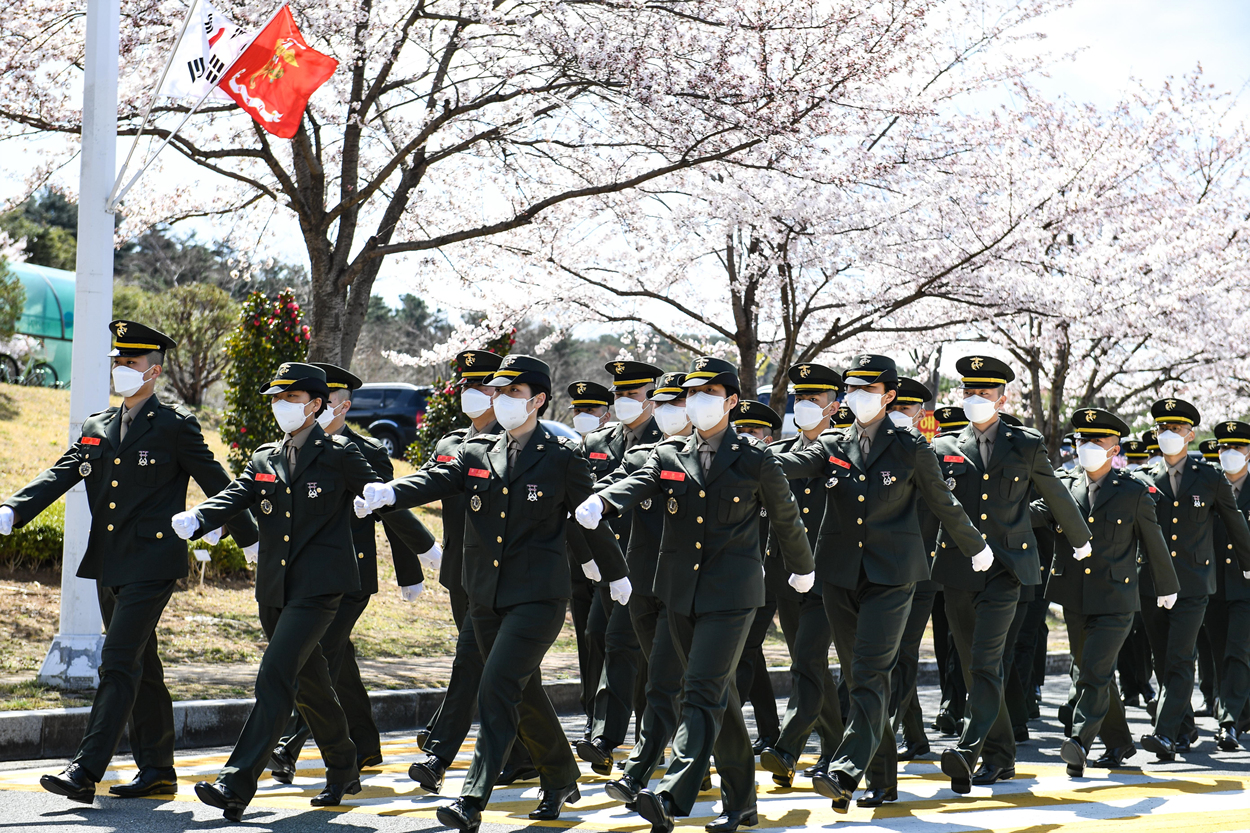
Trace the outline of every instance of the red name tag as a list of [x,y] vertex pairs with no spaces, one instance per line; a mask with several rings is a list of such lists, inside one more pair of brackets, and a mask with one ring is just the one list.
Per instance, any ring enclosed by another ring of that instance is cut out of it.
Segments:
[[85,445],[97,446],[100,445],[101,439],[94,437],[87,437],[85,436],[81,438],[81,442]]
[[844,468],[849,469],[852,465],[847,461],[842,460],[833,456],[829,456],[829,462]]
[[660,475],[662,480],[684,481],[686,477],[686,473],[679,471],[674,471],[662,470]]
[[255,475],[255,479],[260,482],[276,482],[276,475],[272,474],[264,473],[258,473]]
[[442,463],[451,462],[456,458],[452,455],[437,455],[436,461]]
[[468,471],[469,476],[478,478],[489,479],[490,475],[489,470],[482,469],[470,468]]
[[589,459],[604,460],[608,459],[608,455],[606,453],[598,452],[589,452]]
[[960,455],[945,455],[943,458],[943,462],[954,463],[961,463],[965,462],[965,458]]
[[1157,488],[1153,486],[1148,486],[1149,493],[1153,494],[1157,492]]

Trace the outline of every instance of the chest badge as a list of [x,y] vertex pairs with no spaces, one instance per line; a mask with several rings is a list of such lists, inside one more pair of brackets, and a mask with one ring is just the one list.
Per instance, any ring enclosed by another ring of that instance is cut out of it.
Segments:
[[1198,495],[1192,495],[1194,508],[1199,508],[1202,506],[1201,497]]
[[145,467],[149,465],[149,452],[145,450],[138,451],[139,455],[138,466]]
[[475,512],[480,511],[482,504],[481,499],[479,495],[473,494],[470,500],[470,506],[471,510]]
[[640,504],[640,508],[646,511],[651,509],[652,505],[652,499],[648,498]]
[[267,515],[272,513],[273,509],[273,506],[270,500],[266,499],[261,501],[260,507],[262,512]]
[[947,486],[950,491],[954,491],[956,489],[957,483],[956,479],[953,477],[948,477],[945,482]]
[[890,471],[883,471],[880,473],[882,479],[883,485],[889,486],[892,482],[892,477]]
[[759,512],[760,518],[764,518],[768,517],[767,509],[761,505]]
[[670,497],[667,502],[667,511],[671,514],[676,514],[679,508],[678,500],[674,497]]
[[319,493],[316,482],[310,481],[307,484],[308,492],[308,496],[310,499],[314,499],[318,497]]
[[92,468],[91,462],[83,461],[78,468],[78,472],[80,476],[85,478],[91,474]]
[[537,502],[539,495],[538,489],[536,484],[527,484],[527,494],[526,499],[530,502]]

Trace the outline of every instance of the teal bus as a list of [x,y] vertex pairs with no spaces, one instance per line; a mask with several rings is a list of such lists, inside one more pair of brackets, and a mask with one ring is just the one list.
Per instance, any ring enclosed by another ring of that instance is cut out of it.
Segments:
[[7,269],[20,279],[25,290],[24,310],[16,323],[16,336],[6,344],[0,346],[0,380],[33,385],[68,387],[70,382],[75,292],[75,272],[23,263],[8,263]]

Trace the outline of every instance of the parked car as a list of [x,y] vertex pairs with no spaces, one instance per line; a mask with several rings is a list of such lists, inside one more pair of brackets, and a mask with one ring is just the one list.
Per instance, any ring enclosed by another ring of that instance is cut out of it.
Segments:
[[426,410],[428,397],[432,390],[431,386],[420,386],[404,383],[366,383],[353,394],[351,409],[346,417],[348,421],[365,429],[384,446],[391,457],[400,458],[416,437],[417,427],[421,424]]
[[[784,438],[795,436],[798,432],[794,419],[794,408],[795,396],[793,392],[789,392],[787,396],[786,412],[783,416],[783,424],[781,433],[781,437]],[[771,394],[771,390],[759,390],[756,400],[768,405]]]
[[581,436],[573,429],[567,425],[553,420],[545,419],[539,420],[545,428],[557,436],[569,439],[581,444]]

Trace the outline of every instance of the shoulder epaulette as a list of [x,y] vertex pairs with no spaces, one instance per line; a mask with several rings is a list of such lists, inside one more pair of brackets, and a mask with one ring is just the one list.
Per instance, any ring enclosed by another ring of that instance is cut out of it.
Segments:
[[462,436],[466,434],[470,430],[467,426],[450,431],[443,435],[443,438],[454,436]]
[[562,436],[557,436],[553,435],[560,445],[568,447],[573,442],[570,438]]
[[684,445],[688,438],[688,437],[679,435],[677,436],[669,437],[657,444],[658,446],[669,445]]
[[497,439],[499,435],[493,434],[479,434],[465,440],[466,443],[479,443],[488,444],[492,443]]
[[115,413],[119,410],[119,406],[111,406],[103,410],[90,414],[88,418],[90,418],[98,416],[111,415]]

